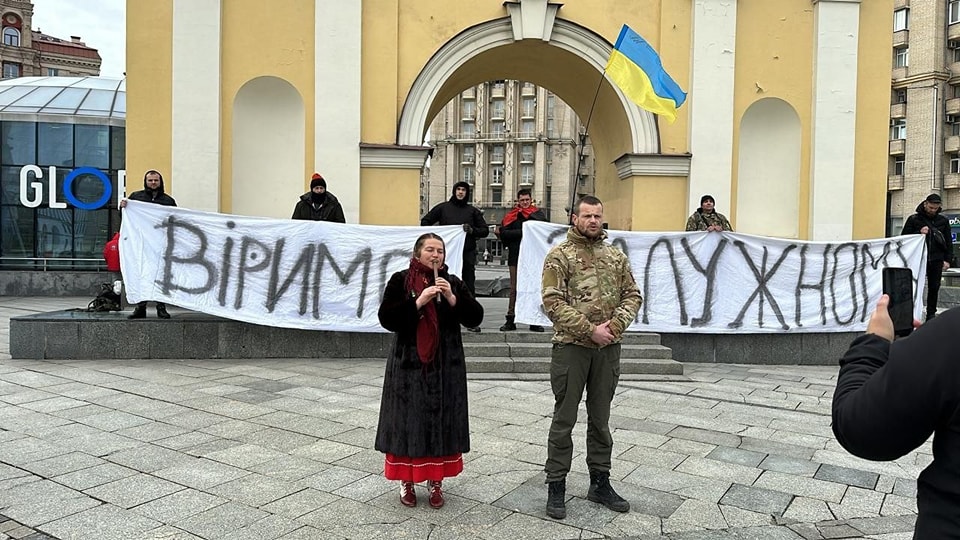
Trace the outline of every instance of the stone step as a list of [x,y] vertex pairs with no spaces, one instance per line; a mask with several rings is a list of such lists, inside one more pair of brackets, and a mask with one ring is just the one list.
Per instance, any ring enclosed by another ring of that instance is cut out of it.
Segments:
[[[499,342],[520,343],[549,343],[554,335],[549,327],[543,333],[527,331],[524,324],[522,330],[506,332],[484,330],[480,333],[475,333],[462,329],[463,343],[495,343]],[[642,332],[628,332],[623,335],[622,343],[626,345],[657,345],[661,343],[659,334]]]
[[[488,343],[464,343],[464,350],[467,357],[511,357],[517,359],[532,358],[550,358],[553,344],[549,343],[500,343],[490,342]],[[629,345],[621,346],[621,358],[640,359],[672,359],[672,349],[659,345]]]
[[[467,363],[468,374],[473,373],[550,373],[550,357],[541,358],[531,357],[516,358],[508,357],[471,357],[468,352]],[[621,357],[621,374],[634,375],[638,374],[651,375],[683,375],[683,364],[667,358],[629,358]]]

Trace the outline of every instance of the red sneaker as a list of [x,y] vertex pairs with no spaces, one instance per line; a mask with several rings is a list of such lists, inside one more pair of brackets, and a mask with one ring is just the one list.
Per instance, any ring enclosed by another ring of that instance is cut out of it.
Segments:
[[[410,507],[415,507],[417,503],[417,498],[413,482],[405,482],[401,482],[400,496],[400,500],[403,505]],[[432,497],[431,499],[431,505],[432,503]]]
[[430,492],[429,503],[431,507],[438,509],[442,507],[445,502],[442,490],[442,481],[430,481],[429,485],[430,487]]

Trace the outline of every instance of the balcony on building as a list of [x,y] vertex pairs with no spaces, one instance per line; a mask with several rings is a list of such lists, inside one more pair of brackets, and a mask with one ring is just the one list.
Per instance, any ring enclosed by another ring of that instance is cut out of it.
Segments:
[[905,139],[895,139],[889,141],[889,155],[901,155],[905,154]]
[[536,87],[533,83],[524,82],[521,87],[521,96],[536,96]]
[[956,173],[946,173],[943,177],[943,189],[955,189],[960,188],[960,174]]
[[893,33],[893,47],[904,47],[908,46],[909,42],[909,30],[901,30]]
[[893,191],[902,190],[904,187],[904,175],[888,175],[888,191]]
[[953,23],[948,25],[947,32],[947,40],[960,40],[960,22],[956,22],[958,23]]
[[960,115],[960,97],[954,97],[946,100],[945,105],[945,113],[948,115]]
[[464,99],[476,99],[476,87],[472,87],[465,90],[461,93],[461,98]]
[[490,88],[490,97],[505,97],[505,83],[502,81],[499,82],[491,83]]
[[893,80],[898,80],[905,79],[908,74],[908,67],[896,67],[892,69],[892,74],[891,76]]
[[954,154],[960,152],[960,136],[955,135],[951,135],[944,139],[944,153],[952,153]]
[[891,105],[890,112],[890,118],[906,118],[906,103],[895,103]]
[[910,6],[910,1],[908,0],[894,0],[894,8],[893,6],[894,11],[905,8],[909,8]]

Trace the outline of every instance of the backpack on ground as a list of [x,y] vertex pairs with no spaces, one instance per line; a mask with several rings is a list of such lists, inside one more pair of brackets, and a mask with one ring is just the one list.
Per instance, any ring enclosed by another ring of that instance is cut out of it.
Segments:
[[114,292],[113,284],[107,283],[103,283],[100,287],[100,291],[94,299],[88,305],[87,312],[99,312],[122,311],[122,301],[120,295]]

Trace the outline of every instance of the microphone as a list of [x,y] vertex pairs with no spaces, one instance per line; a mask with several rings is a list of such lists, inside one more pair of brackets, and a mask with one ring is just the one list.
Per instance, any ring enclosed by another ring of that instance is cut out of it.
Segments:
[[[434,261],[432,265],[433,266],[434,276],[434,284],[436,285],[437,280],[438,278],[438,274],[437,261]],[[436,301],[438,304],[441,303],[441,297],[442,296],[438,295],[436,297]]]

